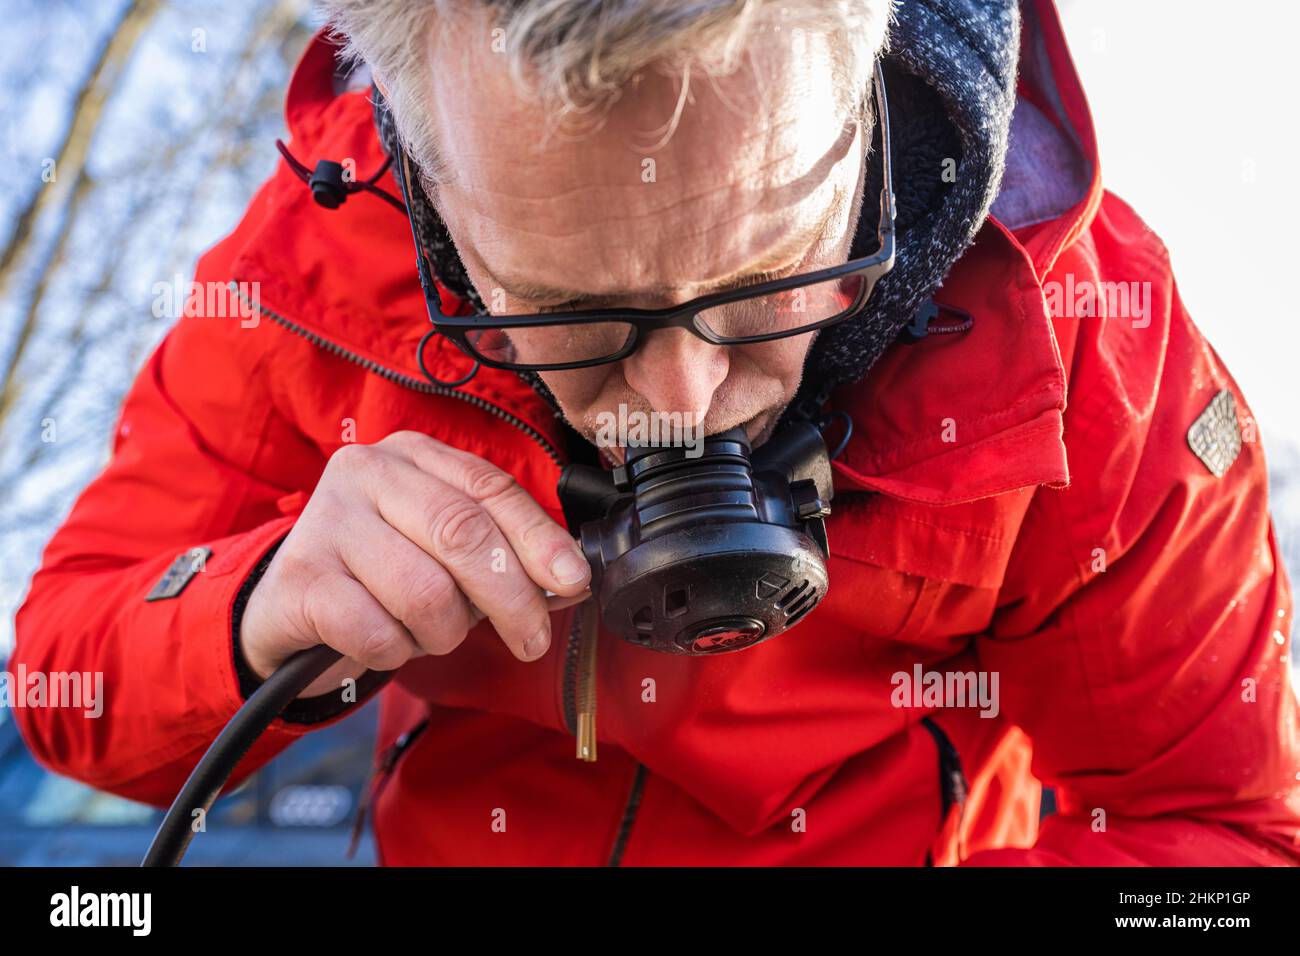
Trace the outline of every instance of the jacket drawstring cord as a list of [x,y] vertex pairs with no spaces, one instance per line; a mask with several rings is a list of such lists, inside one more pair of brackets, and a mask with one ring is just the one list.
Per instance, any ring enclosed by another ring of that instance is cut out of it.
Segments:
[[392,156],[388,157],[374,174],[366,179],[349,182],[343,177],[344,169],[342,165],[328,160],[319,161],[314,171],[310,170],[293,156],[282,140],[276,139],[276,147],[297,177],[312,188],[313,197],[318,204],[331,209],[336,208],[344,202],[348,196],[360,192],[368,192],[385,201],[405,217],[407,213],[405,205],[400,199],[377,185],[378,180],[387,172],[392,163]]

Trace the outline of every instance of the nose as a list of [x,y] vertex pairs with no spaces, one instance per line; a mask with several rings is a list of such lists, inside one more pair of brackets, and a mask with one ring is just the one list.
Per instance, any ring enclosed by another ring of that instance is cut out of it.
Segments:
[[634,355],[623,361],[623,373],[629,386],[645,399],[653,411],[690,413],[693,422],[702,422],[710,409],[716,390],[725,379],[729,369],[728,348],[710,344],[685,329],[653,330]]

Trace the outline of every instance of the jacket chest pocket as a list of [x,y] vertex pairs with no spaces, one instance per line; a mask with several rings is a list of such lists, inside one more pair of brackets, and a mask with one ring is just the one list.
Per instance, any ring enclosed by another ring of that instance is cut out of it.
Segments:
[[874,496],[846,500],[828,531],[832,551],[829,594],[818,612],[826,623],[858,633],[865,648],[881,649],[881,643],[916,647],[930,653],[952,653],[990,625],[1003,575],[1014,542],[1023,495],[1010,495],[942,508],[921,506]]
[[860,562],[832,557],[829,568],[830,586],[827,598],[817,613],[821,624],[859,634],[863,641],[884,641],[913,644],[925,630],[942,582]]

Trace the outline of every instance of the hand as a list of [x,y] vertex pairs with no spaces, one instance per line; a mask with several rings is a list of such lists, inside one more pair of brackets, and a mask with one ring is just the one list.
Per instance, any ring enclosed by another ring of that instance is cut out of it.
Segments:
[[506,473],[482,459],[415,432],[397,432],[373,445],[345,445],[330,458],[314,493],[249,598],[240,625],[241,646],[250,668],[264,680],[289,656],[322,642],[345,656],[300,695],[308,698],[339,689],[344,677],[359,677],[366,669],[394,670],[415,656],[449,654],[485,616],[514,655],[525,662],[541,657],[550,645],[550,613],[586,598],[591,569],[573,539]]

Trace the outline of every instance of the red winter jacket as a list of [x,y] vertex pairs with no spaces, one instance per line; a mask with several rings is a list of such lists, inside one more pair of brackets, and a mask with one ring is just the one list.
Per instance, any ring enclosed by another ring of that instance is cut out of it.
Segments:
[[[971,331],[893,347],[862,382],[832,397],[858,424],[836,470],[828,598],[795,632],[751,649],[708,659],[663,656],[603,634],[597,660],[599,760],[578,761],[567,711],[575,682],[562,639],[537,663],[518,662],[483,624],[450,656],[412,661],[383,692],[373,824],[384,864],[1300,864],[1300,744],[1288,663],[1291,599],[1267,513],[1265,462],[1244,396],[1183,309],[1160,240],[1094,175],[1085,199],[1056,219],[1016,232],[991,217],[943,285],[940,301],[972,314]],[[232,602],[251,568],[286,533],[350,428],[361,443],[414,428],[505,468],[555,517],[563,444],[551,409],[513,373],[484,370],[458,394],[427,387],[413,361],[426,322],[406,221],[384,203],[362,194],[333,212],[313,204],[302,182],[281,164],[233,233],[200,260],[199,282],[257,282],[261,311],[249,320],[199,312],[178,322],[142,369],[124,405],[110,465],[86,490],[48,548],[19,617],[11,671],[103,671],[107,710],[99,720],[66,708],[23,708],[12,711],[31,750],[46,767],[123,796],[165,806],[242,700],[232,653]],[[365,93],[335,93],[332,46],[318,37],[293,78],[286,109],[296,155],[306,163],[351,156],[363,177],[383,162]],[[894,674],[923,671],[997,673],[1001,705],[992,719],[975,708],[894,707]],[[1053,315],[1045,283],[1128,281],[1152,281],[1151,322]],[[1092,123],[1050,4],[1037,3],[1044,47],[1063,114],[1097,170]],[[1188,430],[1223,389],[1233,396],[1246,441],[1221,478],[1189,447]],[[172,600],[143,600],[176,556],[197,545],[212,549],[205,568]],[[238,767],[236,782],[315,726],[279,719]],[[466,369],[452,346],[429,349],[442,379]],[[1040,780],[1056,789],[1058,812],[1039,825]],[[553,621],[555,635],[570,634],[570,610]]]

